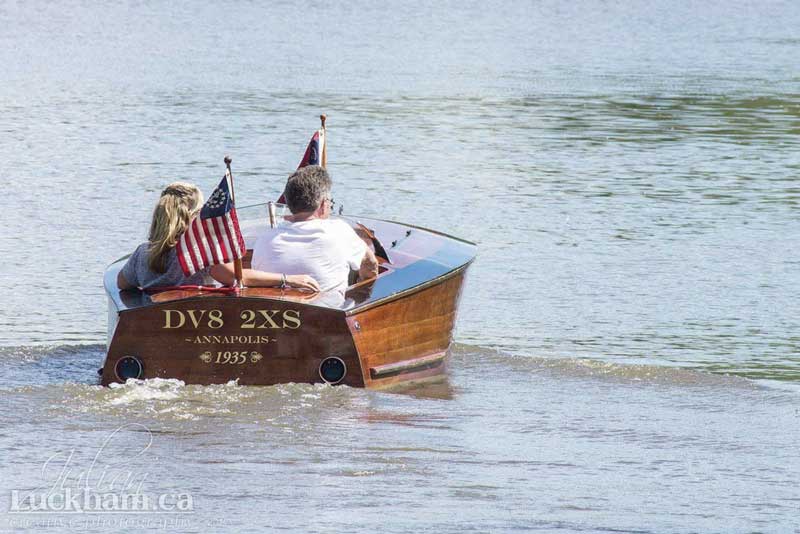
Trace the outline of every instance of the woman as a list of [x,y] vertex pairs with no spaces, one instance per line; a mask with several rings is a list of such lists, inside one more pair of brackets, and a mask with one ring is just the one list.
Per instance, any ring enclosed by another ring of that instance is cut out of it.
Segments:
[[[184,285],[213,285],[215,280],[227,284],[233,283],[232,265],[222,265],[204,269],[188,277],[184,275],[178,260],[175,248],[180,236],[187,229],[192,218],[198,214],[203,205],[203,194],[195,185],[182,182],[174,182],[165,188],[154,210],[149,234],[148,241],[139,245],[117,276],[117,284],[120,289],[126,289]],[[318,283],[308,275],[285,275],[246,269],[243,272],[243,285],[248,286],[286,286],[319,291]]]

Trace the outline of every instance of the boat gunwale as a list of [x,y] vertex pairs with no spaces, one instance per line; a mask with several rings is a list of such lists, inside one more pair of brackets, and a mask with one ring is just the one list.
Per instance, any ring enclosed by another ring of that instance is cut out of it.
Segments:
[[343,310],[348,317],[362,312],[414,294],[439,284],[466,271],[467,268],[474,262],[474,258],[462,265],[426,281],[373,301],[367,301],[362,305],[351,308],[347,310]]
[[309,306],[341,313],[346,317],[354,315],[362,312],[414,294],[434,286],[465,271],[471,265],[474,259],[434,278],[373,301],[367,301],[363,305],[345,309],[316,305],[312,302],[301,302],[278,298],[255,296],[229,295],[220,294],[214,295],[197,295],[183,298],[160,302],[151,301],[150,303],[140,306],[117,309],[117,313],[121,314],[171,303],[195,301],[207,301],[211,298],[221,298],[228,299],[233,298],[260,301],[270,301],[286,303],[292,303],[298,305]]
[[207,293],[202,295],[196,295],[188,297],[158,302],[152,301],[145,305],[117,310],[117,314],[126,314],[129,312],[148,309],[163,305],[196,301],[202,301],[206,302],[210,299],[220,298],[221,299],[229,299],[233,298],[241,300],[256,301],[268,301],[301,306],[310,306],[320,309],[340,313],[346,316],[346,310],[339,308],[318,305],[308,302],[303,302],[292,300],[268,297],[250,296],[219,294],[211,294]]

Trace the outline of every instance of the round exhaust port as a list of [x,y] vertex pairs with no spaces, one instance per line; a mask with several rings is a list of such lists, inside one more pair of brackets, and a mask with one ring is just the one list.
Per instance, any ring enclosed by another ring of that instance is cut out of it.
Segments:
[[340,382],[344,379],[347,370],[344,361],[338,357],[328,357],[322,361],[319,367],[319,374],[323,381],[329,384],[334,385]]
[[118,379],[124,382],[129,378],[140,379],[143,374],[143,364],[136,356],[125,356],[118,360],[115,365],[115,373]]

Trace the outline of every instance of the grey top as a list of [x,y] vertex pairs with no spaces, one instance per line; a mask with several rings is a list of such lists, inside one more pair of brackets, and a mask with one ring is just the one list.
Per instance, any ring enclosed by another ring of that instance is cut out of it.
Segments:
[[148,265],[148,253],[149,243],[145,242],[138,246],[122,269],[122,273],[129,284],[142,288],[165,286],[188,285],[216,285],[208,274],[209,268],[206,268],[187,278],[183,273],[174,248],[168,253],[168,265],[165,273],[157,273],[151,270]]

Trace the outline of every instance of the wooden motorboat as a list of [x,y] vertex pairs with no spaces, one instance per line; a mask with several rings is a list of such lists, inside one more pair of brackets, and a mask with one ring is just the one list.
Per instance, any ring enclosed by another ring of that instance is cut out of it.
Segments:
[[[107,268],[103,282],[109,299],[108,353],[100,373],[103,386],[129,379],[174,378],[189,384],[217,384],[236,380],[241,385],[270,385],[280,383],[326,383],[380,389],[443,377],[465,275],[476,254],[475,244],[430,230],[394,222],[365,218],[342,217],[362,234],[368,235],[381,264],[377,278],[350,285],[343,302],[323,293],[311,294],[297,290],[273,288],[243,288],[237,293],[195,289],[173,289],[150,294],[140,291],[120,291],[116,285],[117,274],[126,261],[124,257]],[[257,236],[268,225],[266,208],[256,205],[257,217],[244,216],[246,209],[239,210],[243,233],[248,250],[245,268]]]

